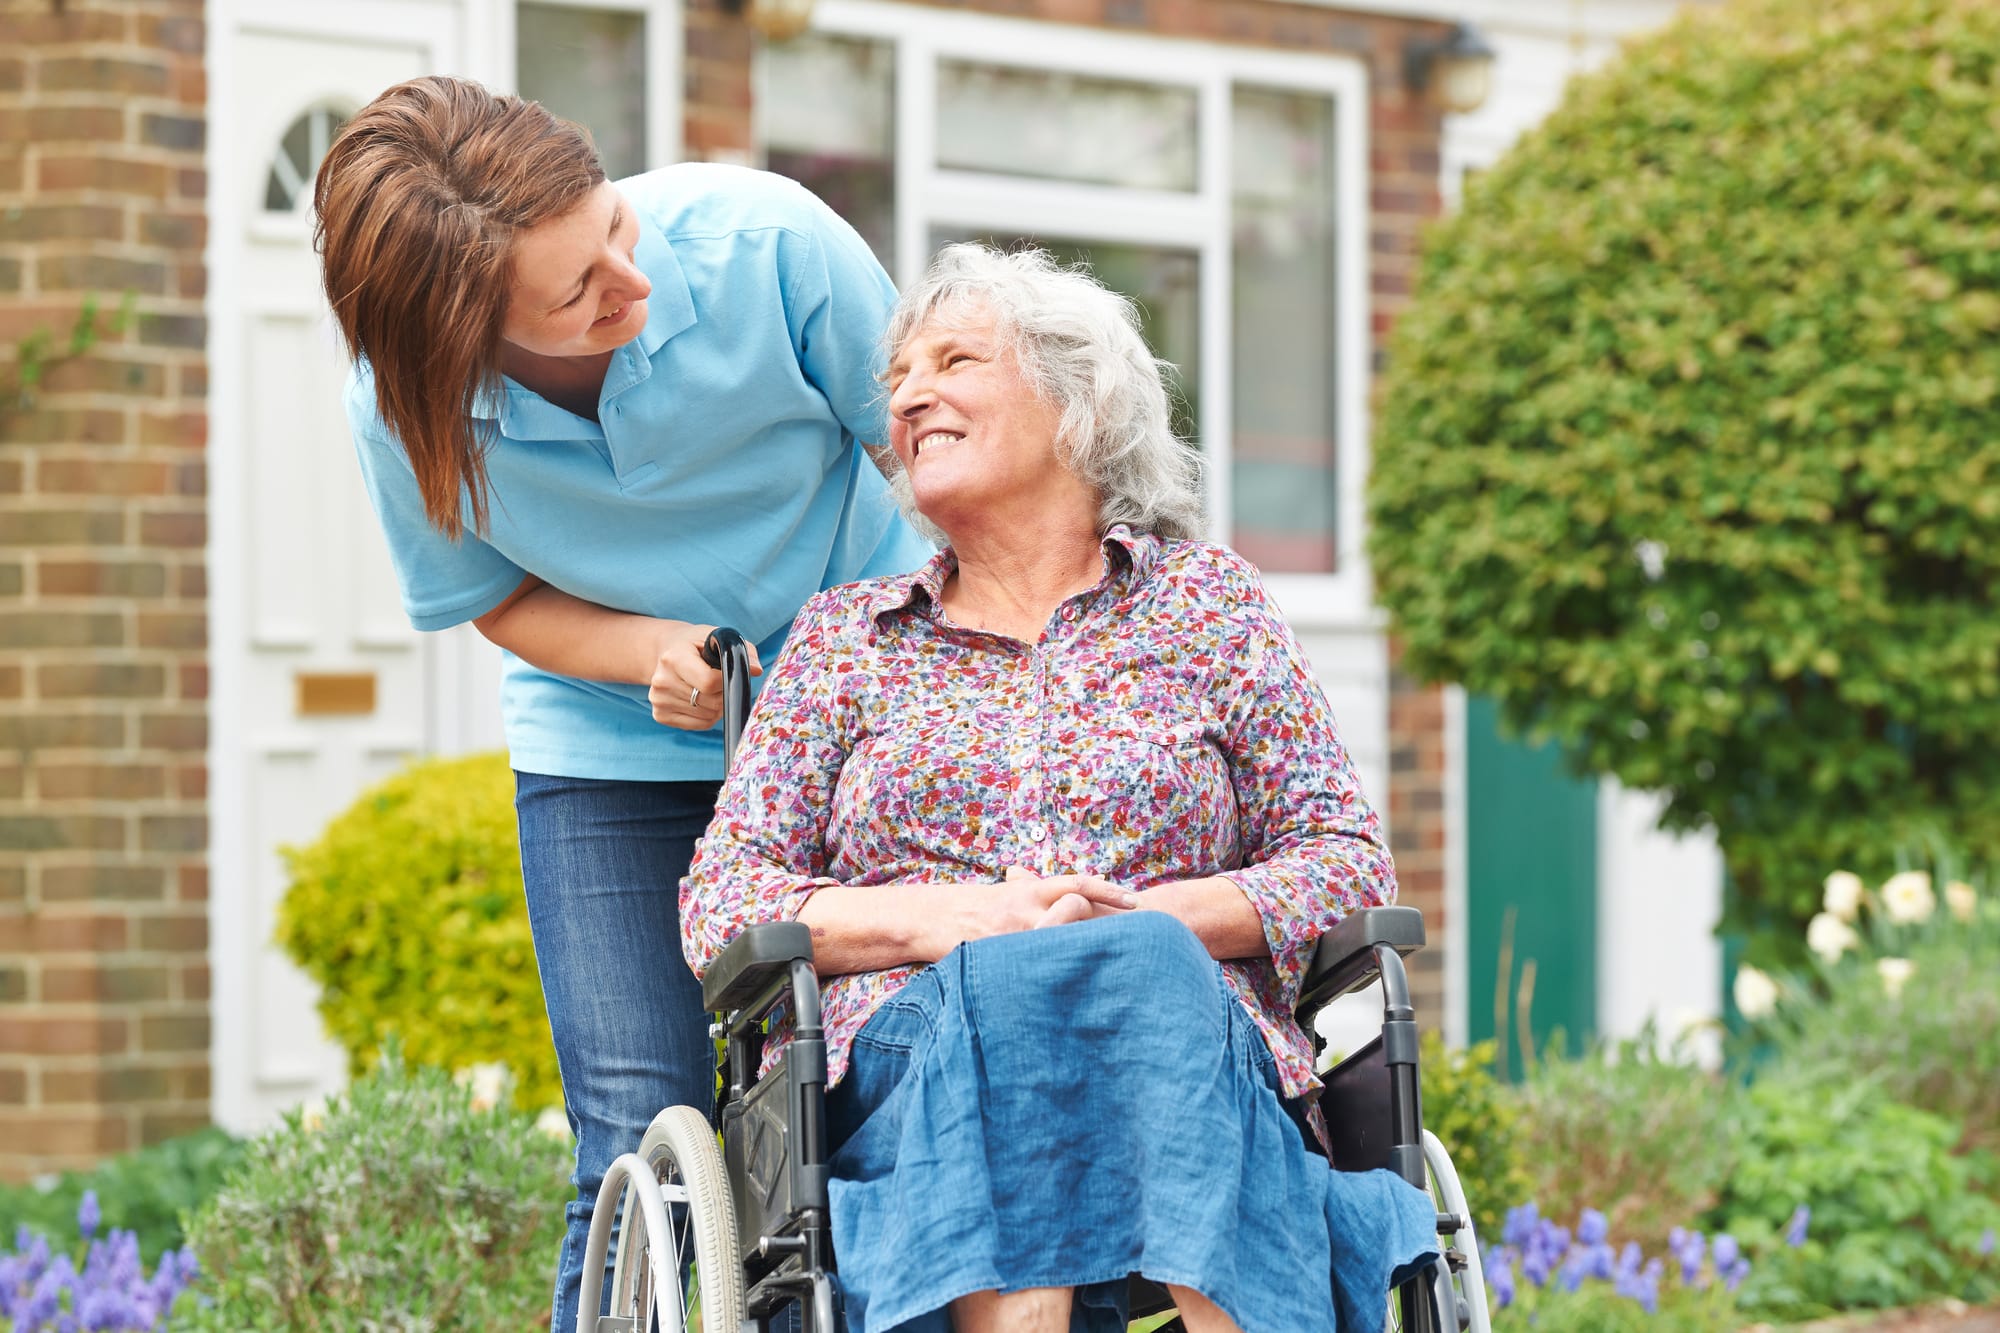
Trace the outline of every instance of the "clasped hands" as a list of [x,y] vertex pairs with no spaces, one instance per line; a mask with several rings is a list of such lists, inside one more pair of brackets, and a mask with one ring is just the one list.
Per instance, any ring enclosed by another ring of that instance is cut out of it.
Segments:
[[1042,877],[1022,867],[1009,867],[1001,884],[990,886],[990,916],[995,924],[994,934],[1073,923],[1128,912],[1139,906],[1139,895],[1103,877],[1086,873]]

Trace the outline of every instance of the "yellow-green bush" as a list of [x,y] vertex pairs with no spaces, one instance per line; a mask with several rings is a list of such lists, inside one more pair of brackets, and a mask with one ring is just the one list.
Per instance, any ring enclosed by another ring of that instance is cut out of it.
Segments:
[[514,1074],[517,1102],[528,1108],[561,1104],[561,1093],[524,903],[512,798],[512,775],[502,754],[419,762],[365,793],[310,845],[284,851],[292,882],[279,913],[278,941],[321,988],[320,1011],[328,1031],[348,1051],[355,1076],[372,1066],[386,1037],[396,1034],[410,1063],[456,1069],[500,1061]]
[[2000,353],[2000,12],[1990,0],[1739,0],[1690,14],[1572,86],[1561,108],[1469,188],[1463,209],[1430,233],[1414,300],[1391,337],[1371,482],[1371,564],[1414,671],[1494,697],[1509,724],[1559,739],[1580,768],[1666,793],[1669,827],[1715,826],[1737,887],[1764,927],[1811,912],[1825,863],[1887,873],[1881,850],[1930,832],[1967,846],[2000,841]]
[[1519,1098],[1494,1075],[1495,1044],[1489,1040],[1461,1049],[1450,1048],[1440,1032],[1426,1029],[1421,1038],[1419,1063],[1424,1124],[1445,1145],[1464,1187],[1478,1237],[1485,1243],[1498,1243],[1501,1221],[1507,1209],[1532,1200],[1532,1180],[1522,1160]]

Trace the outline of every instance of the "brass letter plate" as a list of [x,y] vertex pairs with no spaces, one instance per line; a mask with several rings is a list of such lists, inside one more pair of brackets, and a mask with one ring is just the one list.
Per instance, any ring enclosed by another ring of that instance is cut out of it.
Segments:
[[368,715],[376,709],[376,677],[374,672],[342,673],[317,673],[301,672],[296,674],[297,713],[302,716]]

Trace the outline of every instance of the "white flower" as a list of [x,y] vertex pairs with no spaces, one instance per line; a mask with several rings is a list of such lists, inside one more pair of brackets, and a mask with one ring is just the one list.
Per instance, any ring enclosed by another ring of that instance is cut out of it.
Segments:
[[550,1137],[567,1143],[571,1137],[571,1131],[564,1109],[558,1106],[552,1106],[544,1109],[536,1119],[535,1128]]
[[1860,939],[1854,929],[1845,922],[1825,911],[1814,916],[1809,923],[1806,935],[1807,946],[1824,964],[1831,965],[1836,962],[1849,950],[1858,946]]
[[1957,922],[1966,923],[1972,922],[1977,910],[1977,894],[1970,884],[1962,882],[1952,882],[1945,887],[1944,894],[1945,900],[1951,915]]
[[1913,961],[1903,958],[1888,957],[1877,960],[1876,968],[1888,997],[1893,1000],[1899,997],[1905,985],[1915,971]]
[[1936,904],[1929,872],[1914,870],[1897,873],[1882,885],[1881,894],[1885,911],[1892,921],[1906,924],[1923,922],[1932,915]]
[[474,1065],[456,1072],[454,1079],[459,1085],[471,1088],[471,1108],[476,1111],[491,1110],[501,1102],[509,1086],[509,1071],[504,1063],[493,1062]]
[[1769,1015],[1775,1008],[1780,993],[1776,984],[1769,975],[1752,966],[1744,965],[1738,969],[1733,985],[1733,996],[1737,1009],[1746,1019],[1757,1020]]
[[1840,870],[1829,875],[1824,882],[1823,907],[1826,912],[1843,921],[1851,923],[1857,919],[1864,898],[1865,886],[1859,876],[1850,871]]

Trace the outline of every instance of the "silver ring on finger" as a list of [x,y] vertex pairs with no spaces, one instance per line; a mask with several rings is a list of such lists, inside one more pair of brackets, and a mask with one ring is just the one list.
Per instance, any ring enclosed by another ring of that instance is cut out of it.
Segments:
[[701,692],[698,687],[691,688],[689,703],[689,708],[697,707],[699,697]]

